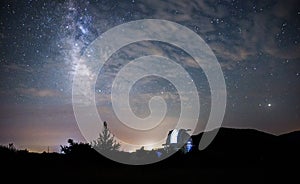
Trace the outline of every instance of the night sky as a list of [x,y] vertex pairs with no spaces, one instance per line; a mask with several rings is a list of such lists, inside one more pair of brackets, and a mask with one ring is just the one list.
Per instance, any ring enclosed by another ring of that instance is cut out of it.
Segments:
[[[72,107],[72,82],[78,61],[85,50],[98,36],[117,25],[138,19],[164,19],[184,25],[202,37],[214,52],[222,68],[227,88],[227,107],[222,127],[252,128],[278,135],[284,133],[300,129],[300,4],[297,0],[273,1],[241,1],[233,0],[223,1],[181,0],[177,1],[169,0],[164,1],[150,0],[141,1],[137,0],[125,1],[110,0],[100,1],[16,1],[1,1],[0,24],[0,144],[6,145],[12,141],[18,148],[26,148],[32,151],[44,151],[49,146],[52,151],[59,151],[59,145],[66,144],[67,138],[72,138],[76,141],[84,141],[76,122]],[[145,41],[128,45],[114,54],[99,73],[95,89],[97,105],[100,114],[104,117],[115,136],[121,140],[138,144],[151,144],[151,135],[137,140],[126,133],[119,125],[111,107],[110,99],[111,85],[118,71],[133,59],[152,54],[168,57],[180,64],[189,72],[197,87],[201,103],[201,110],[196,134],[203,130],[210,111],[210,92],[208,83],[204,73],[188,54],[170,44],[151,41]],[[180,107],[174,86],[168,81],[155,77],[146,77],[134,85],[131,92],[131,108],[138,117],[146,117],[150,113],[147,105],[151,96],[159,95],[166,100],[168,107],[165,126],[160,132],[164,137],[175,123]]]

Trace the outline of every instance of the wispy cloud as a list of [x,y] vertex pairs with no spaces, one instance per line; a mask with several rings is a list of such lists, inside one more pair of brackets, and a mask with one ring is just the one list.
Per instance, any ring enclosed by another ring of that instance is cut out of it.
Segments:
[[21,88],[18,90],[20,94],[36,97],[56,97],[61,95],[61,93],[59,91],[51,89],[45,89],[29,88]]
[[2,65],[3,68],[10,71],[13,71],[26,72],[30,73],[34,71],[33,70],[29,65],[22,64],[18,64],[12,63],[10,64],[6,64]]

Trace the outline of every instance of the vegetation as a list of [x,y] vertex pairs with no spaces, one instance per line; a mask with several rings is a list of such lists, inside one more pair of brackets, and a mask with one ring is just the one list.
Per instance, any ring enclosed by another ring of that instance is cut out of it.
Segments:
[[2,155],[16,153],[28,153],[28,150],[27,149],[23,150],[20,150],[16,149],[13,143],[10,143],[6,146],[2,145],[0,145],[0,154]]
[[102,133],[99,134],[99,138],[98,139],[93,141],[92,146],[94,149],[101,152],[106,151],[117,151],[119,150],[121,145],[116,141],[114,136],[110,131],[108,128],[106,121],[104,121],[103,126],[104,124],[104,128],[102,132]]
[[[223,180],[234,174],[234,176],[239,176],[253,183],[267,180],[256,180],[260,178],[266,179],[266,172],[269,172],[270,176],[281,176],[275,172],[279,172],[282,174],[282,170],[295,172],[295,176],[297,176],[297,170],[293,169],[300,164],[300,145],[299,140],[300,136],[299,132],[292,133],[281,136],[276,136],[267,134],[253,130],[244,130],[226,129],[222,128],[215,139],[209,147],[202,152],[195,148],[191,152],[184,154],[180,151],[169,157],[157,163],[140,166],[129,166],[125,164],[120,164],[98,154],[93,148],[91,144],[83,143],[78,143],[69,138],[67,146],[61,146],[61,151],[66,154],[50,153],[31,153],[16,149],[14,145],[0,146],[0,164],[1,162],[3,180],[7,178],[15,183],[18,178],[22,184],[27,178],[29,183],[35,180],[40,182],[53,183],[58,181],[67,183],[90,182],[104,183],[104,179],[111,183],[118,182],[127,183],[126,178],[132,182],[148,181],[152,178],[154,179],[153,183],[158,182],[157,178],[165,177],[168,183],[173,179],[175,183],[181,182],[194,181],[200,178],[203,183],[220,183],[217,179]],[[143,146],[135,152],[127,153],[118,150],[114,153],[125,155],[130,159],[142,160],[147,157],[163,158],[164,150],[146,150]],[[113,137],[106,126],[105,130],[99,135],[104,136],[103,132],[107,131],[105,136],[109,141]],[[202,135],[200,134],[192,137],[194,145],[198,144]],[[115,140],[110,143],[118,144]],[[285,181],[289,177],[284,177]]]
[[83,142],[77,143],[72,140],[73,139],[68,139],[69,146],[62,146],[61,144],[61,152],[66,154],[70,154],[77,155],[81,153],[83,153],[87,151],[91,150],[91,146],[87,143],[81,143]]
[[68,146],[62,146],[61,144],[61,152],[67,154],[77,155],[81,153],[85,153],[92,152],[92,148],[94,148],[96,150],[101,152],[106,151],[118,151],[121,145],[116,141],[114,136],[109,130],[107,126],[107,124],[104,120],[104,127],[103,131],[99,134],[99,138],[96,139],[98,140],[94,140],[91,144],[79,142],[80,143],[75,142],[71,139],[68,139]]

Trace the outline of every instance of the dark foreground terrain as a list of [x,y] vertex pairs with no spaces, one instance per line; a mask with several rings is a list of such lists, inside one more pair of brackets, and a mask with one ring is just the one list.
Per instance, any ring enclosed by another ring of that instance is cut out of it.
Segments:
[[[133,166],[117,163],[103,157],[99,154],[91,150],[86,152],[82,151],[74,154],[42,153],[29,153],[25,151],[15,151],[2,147],[0,151],[1,171],[1,177],[3,181],[20,182],[58,183],[67,182],[65,183],[81,182],[88,183],[95,182],[99,183],[110,182],[108,183],[119,182],[125,183],[132,182],[160,182],[164,181],[168,182],[207,183],[223,183],[227,182],[250,183],[268,183],[275,182],[288,183],[294,179],[297,184],[299,181],[300,151],[300,132],[295,132],[279,136],[276,136],[252,130],[241,130],[222,128],[213,142],[208,148],[203,151],[199,151],[194,148],[193,151],[186,154],[179,152],[164,160],[154,164],[139,166]],[[202,135],[192,136],[196,147]]]

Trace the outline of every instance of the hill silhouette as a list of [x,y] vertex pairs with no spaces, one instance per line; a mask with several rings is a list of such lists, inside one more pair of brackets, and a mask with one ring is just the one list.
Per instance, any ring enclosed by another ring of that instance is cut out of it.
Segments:
[[[291,162],[295,162],[299,163],[299,158],[295,156],[300,153],[300,132],[294,132],[287,134],[278,136],[266,133],[251,129],[239,129],[221,128],[213,141],[206,149],[198,153],[206,154],[206,157],[210,158],[208,162],[211,164],[215,162],[216,165],[220,164],[225,162],[231,165],[247,166],[248,165],[266,166],[270,166],[278,164],[285,164]],[[192,137],[196,145],[198,145],[203,133]],[[211,131],[206,133],[211,133],[216,130]]]
[[[156,181],[160,178],[177,181],[197,180],[207,182],[216,182],[240,178],[246,179],[242,183],[249,183],[258,181],[270,181],[270,179],[282,179],[285,181],[291,177],[284,174],[285,172],[291,174],[297,171],[292,168],[297,167],[300,163],[300,132],[294,132],[278,136],[265,133],[250,129],[239,129],[221,128],[212,143],[204,151],[199,151],[197,147],[203,133],[191,137],[195,145],[192,151],[186,154],[179,152],[160,162],[148,165],[136,166],[126,165],[114,162],[99,154],[86,144],[79,144],[80,149],[71,154],[45,153],[40,154],[36,153],[32,153],[22,150],[17,150],[2,146],[0,150],[0,159],[3,176],[15,178],[13,180],[30,181],[33,179],[40,181],[58,181],[78,182],[97,181],[102,181],[108,179],[112,182],[117,181]],[[133,153],[121,153],[130,157]]]

